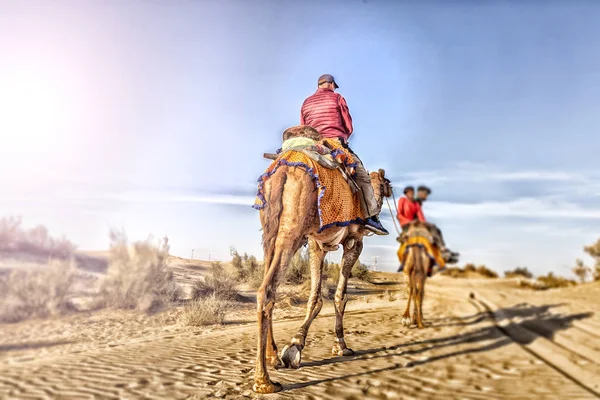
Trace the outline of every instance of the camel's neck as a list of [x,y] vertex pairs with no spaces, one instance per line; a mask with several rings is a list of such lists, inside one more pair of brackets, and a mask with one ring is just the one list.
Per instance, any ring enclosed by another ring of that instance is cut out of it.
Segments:
[[377,179],[371,179],[371,184],[373,188],[375,197],[377,202],[377,215],[381,212],[383,204],[384,197],[383,194],[383,188],[379,180]]

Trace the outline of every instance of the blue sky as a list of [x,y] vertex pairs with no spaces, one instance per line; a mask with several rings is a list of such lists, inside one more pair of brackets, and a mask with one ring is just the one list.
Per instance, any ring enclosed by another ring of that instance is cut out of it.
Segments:
[[[258,177],[268,165],[261,153],[278,149],[282,130],[298,123],[301,102],[315,90],[317,76],[329,72],[337,78],[356,124],[351,145],[369,169],[385,168],[398,190],[407,184],[428,184],[434,190],[424,214],[442,227],[449,245],[462,253],[462,261],[484,263],[500,271],[522,264],[539,273],[551,270],[566,274],[583,247],[600,237],[600,145],[598,105],[600,101],[600,4],[590,1],[555,2],[391,1],[233,1],[135,0],[75,1],[0,1],[0,213],[23,215],[26,225],[45,224],[56,235],[64,234],[85,249],[105,249],[110,226],[124,227],[132,239],[143,239],[150,233],[170,236],[173,254],[188,256],[194,247],[198,256],[227,259],[230,245],[261,257],[259,214],[251,208]],[[395,236],[367,238],[363,262],[379,255],[379,266],[394,271],[397,265]],[[394,230],[389,216],[383,219],[389,229]]]

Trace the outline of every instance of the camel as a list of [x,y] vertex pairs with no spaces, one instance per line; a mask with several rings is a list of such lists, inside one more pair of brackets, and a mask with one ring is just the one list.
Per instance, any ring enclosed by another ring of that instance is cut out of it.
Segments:
[[[431,265],[431,260],[425,249],[417,244],[409,246],[405,257],[404,274],[408,295],[406,308],[402,320],[402,324],[407,327],[416,324],[419,329],[424,329],[422,310],[422,305],[424,297],[425,284],[427,277],[427,272]],[[426,237],[431,241],[431,237],[425,225],[418,221],[411,223],[405,236],[418,235],[422,235]],[[411,299],[414,303],[413,315],[411,320],[410,309]]]
[[[323,262],[328,251],[336,251],[339,245],[343,246],[343,255],[339,279],[334,300],[336,318],[335,325],[335,336],[332,355],[349,356],[355,354],[347,345],[344,338],[343,317],[348,298],[346,294],[348,281],[351,271],[363,248],[363,237],[367,234],[362,224],[352,224],[343,227],[333,226],[319,233],[319,221],[317,205],[317,187],[305,170],[297,167],[282,165],[264,184],[264,196],[267,201],[267,206],[259,212],[263,231],[264,263],[265,269],[263,281],[257,293],[258,344],[255,375],[254,391],[262,394],[280,392],[283,388],[280,383],[271,381],[267,369],[267,363],[274,367],[299,368],[303,349],[310,326],[321,310],[323,303],[321,293]],[[311,288],[305,319],[297,332],[283,349],[280,358],[273,334],[272,318],[277,288],[292,257],[307,240],[310,258]],[[381,170],[370,174],[380,213],[384,197],[391,197],[391,183],[385,177],[385,171]],[[314,129],[306,126],[299,126],[287,129],[284,133],[283,138],[295,136],[320,137]]]

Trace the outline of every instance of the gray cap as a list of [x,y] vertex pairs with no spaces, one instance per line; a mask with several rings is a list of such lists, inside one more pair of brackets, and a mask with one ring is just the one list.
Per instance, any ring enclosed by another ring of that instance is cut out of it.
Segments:
[[329,74],[325,74],[321,76],[320,76],[318,80],[318,83],[319,85],[325,82],[329,83],[333,83],[335,88],[339,88],[339,87],[335,80],[333,76]]

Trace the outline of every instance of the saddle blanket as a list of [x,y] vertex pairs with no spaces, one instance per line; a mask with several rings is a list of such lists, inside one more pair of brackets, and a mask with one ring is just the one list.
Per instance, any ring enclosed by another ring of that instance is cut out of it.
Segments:
[[406,257],[409,247],[414,246],[419,246],[424,249],[431,260],[433,264],[438,266],[441,271],[445,268],[445,262],[440,251],[437,247],[432,245],[428,238],[421,236],[413,236],[405,239],[403,243],[399,247],[397,254],[400,264],[399,272],[403,271],[404,266],[406,259]]
[[[320,225],[319,232],[334,226],[347,226],[351,224],[365,224],[365,217],[358,194],[353,192],[339,170],[325,168],[301,151],[291,150],[285,151],[286,143],[284,142],[283,150],[262,175],[258,178],[258,192],[253,208],[260,210],[268,205],[264,196],[264,183],[282,166],[301,168],[311,177],[317,188],[318,212]],[[325,143],[332,149],[331,154],[337,161],[353,173],[356,164],[352,154],[336,141],[324,139],[321,143]],[[312,144],[307,142],[306,146]]]

